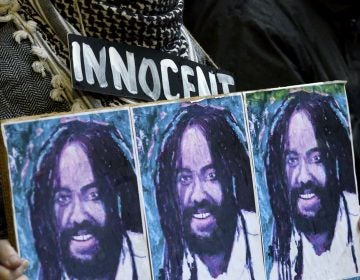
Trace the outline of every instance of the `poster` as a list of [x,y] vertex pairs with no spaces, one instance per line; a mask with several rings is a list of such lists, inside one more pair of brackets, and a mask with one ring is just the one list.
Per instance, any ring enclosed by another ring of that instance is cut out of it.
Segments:
[[255,182],[259,200],[265,259],[268,279],[343,279],[359,275],[360,247],[360,237],[357,229],[358,209],[357,189],[354,168],[349,116],[344,83],[325,83],[246,93],[245,99],[250,137],[250,143],[255,171]]
[[7,151],[17,244],[22,257],[30,260],[29,279],[67,279],[83,277],[107,277],[111,279],[238,279],[315,279],[346,279],[359,276],[360,238],[357,226],[359,214],[348,108],[343,81],[232,94],[209,98],[142,104],[116,109],[4,122],[1,127]]
[[84,278],[129,279],[151,279],[150,268],[145,231],[143,227],[133,153],[129,114],[128,108],[106,111],[11,122],[2,125],[2,131],[8,154],[8,162],[17,244],[21,257],[29,260],[30,265],[26,273],[29,279],[74,279]]
[[145,105],[132,108],[132,114],[137,145],[137,152],[147,225],[154,279],[264,279],[264,271],[259,220],[256,211],[244,121],[242,96],[238,94],[230,96],[196,101]]

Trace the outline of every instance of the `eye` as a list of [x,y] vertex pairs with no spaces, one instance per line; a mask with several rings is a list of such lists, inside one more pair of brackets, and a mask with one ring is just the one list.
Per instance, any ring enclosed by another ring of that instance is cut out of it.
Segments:
[[71,203],[72,199],[71,194],[63,192],[59,192],[55,194],[55,199],[54,197],[55,202],[61,206],[65,206]]
[[290,166],[288,167],[293,167],[297,166],[298,162],[298,157],[295,155],[287,155],[286,158],[286,165]]
[[317,163],[322,163],[323,161],[322,156],[320,152],[318,152],[311,154],[311,155],[309,159],[310,163],[319,164]]
[[212,168],[208,170],[207,171],[205,174],[205,180],[208,181],[213,181],[217,180],[217,177],[216,170]]
[[93,191],[89,193],[88,196],[88,200],[98,200],[99,198],[99,193],[97,191]]
[[98,200],[100,199],[100,195],[98,189],[99,188],[93,187],[89,189],[85,194],[85,200],[88,201],[93,201]]
[[191,174],[181,173],[179,173],[177,177],[177,182],[184,186],[188,186],[189,185],[193,182],[193,178]]

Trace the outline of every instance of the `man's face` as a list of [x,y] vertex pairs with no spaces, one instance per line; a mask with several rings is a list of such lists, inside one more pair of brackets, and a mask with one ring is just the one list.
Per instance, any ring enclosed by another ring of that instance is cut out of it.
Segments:
[[324,163],[324,156],[315,136],[314,128],[307,114],[303,111],[297,111],[292,114],[289,121],[285,145],[285,171],[287,184],[293,211],[302,218],[309,219],[314,218],[318,215],[319,211],[326,207],[323,197],[328,193],[326,169]]
[[74,142],[64,147],[60,155],[59,162],[59,186],[55,188],[54,201],[54,211],[58,233],[60,237],[62,249],[68,257],[76,261],[83,262],[91,262],[102,249],[100,236],[105,231],[106,217],[105,209],[88,157],[80,143]]
[[217,170],[215,169],[209,146],[203,133],[200,127],[196,126],[191,126],[186,128],[182,136],[179,152],[178,169],[176,181],[178,194],[183,218],[183,223],[189,234],[198,239],[204,239],[212,237],[213,233],[218,229],[221,209],[224,200],[223,195],[222,187],[219,181]]

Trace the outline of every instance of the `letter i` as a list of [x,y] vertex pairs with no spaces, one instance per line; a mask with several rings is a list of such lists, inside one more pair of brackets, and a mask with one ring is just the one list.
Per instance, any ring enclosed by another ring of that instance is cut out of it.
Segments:
[[79,82],[83,81],[83,76],[81,62],[81,53],[80,46],[78,42],[72,42],[72,53],[73,67],[73,71],[75,78],[75,80]]

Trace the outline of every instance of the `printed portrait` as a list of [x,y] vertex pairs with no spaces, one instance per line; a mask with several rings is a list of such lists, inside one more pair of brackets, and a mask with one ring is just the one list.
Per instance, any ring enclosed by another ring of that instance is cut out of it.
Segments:
[[8,123],[2,126],[2,130],[8,153],[9,171],[13,202],[15,232],[20,255],[31,263],[27,273],[28,279],[42,279],[46,280],[67,279],[151,279],[149,259],[145,232],[143,226],[133,152],[129,113],[128,109],[122,110],[39,119],[34,121],[23,121]]
[[264,271],[259,220],[255,204],[251,169],[244,122],[242,96],[236,95],[190,102],[151,105],[132,109],[143,192],[154,279],[265,279]]
[[283,280],[298,279],[342,279],[357,276],[359,272],[359,259],[360,239],[357,226],[359,208],[353,158],[351,134],[348,109],[344,83],[325,83],[270,91],[247,93],[246,99],[251,145],[253,151],[256,183],[258,191],[267,273],[269,279]]

